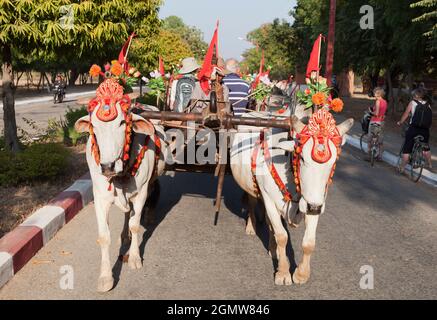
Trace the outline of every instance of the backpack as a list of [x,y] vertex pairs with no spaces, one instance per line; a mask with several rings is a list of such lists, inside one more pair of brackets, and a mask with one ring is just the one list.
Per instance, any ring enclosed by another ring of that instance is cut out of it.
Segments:
[[195,81],[193,78],[189,77],[184,77],[177,81],[176,93],[175,106],[175,111],[182,112],[189,104],[195,85]]
[[432,118],[433,114],[428,102],[424,104],[416,100],[414,100],[417,104],[412,120],[411,125],[418,128],[426,129],[430,129],[432,125]]
[[369,130],[370,120],[371,120],[371,116],[370,114],[366,112],[361,120],[361,124],[363,133],[368,134]]

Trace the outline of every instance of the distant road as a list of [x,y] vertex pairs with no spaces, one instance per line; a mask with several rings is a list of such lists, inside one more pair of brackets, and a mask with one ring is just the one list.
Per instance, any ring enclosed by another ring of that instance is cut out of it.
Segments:
[[[48,94],[44,96],[23,98],[17,98],[15,104],[17,126],[32,134],[37,133],[33,129],[29,127],[23,119],[24,118],[34,121],[38,128],[45,129],[47,126],[49,118],[59,119],[63,117],[68,107],[74,108],[78,108],[77,100],[80,98],[91,97],[95,94],[95,90],[88,90],[81,92],[77,92],[69,93],[67,87],[65,99],[63,103],[53,103],[53,95]],[[4,127],[3,120],[3,106],[1,102],[0,107],[0,131],[2,131]],[[139,90],[138,86],[133,88],[135,92]]]

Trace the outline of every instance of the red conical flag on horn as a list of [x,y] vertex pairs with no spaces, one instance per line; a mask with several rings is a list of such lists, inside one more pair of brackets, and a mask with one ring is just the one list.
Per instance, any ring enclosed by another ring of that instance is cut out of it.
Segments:
[[218,58],[218,33],[219,21],[217,21],[216,29],[215,30],[210,44],[204,60],[203,65],[201,69],[198,74],[198,78],[200,82],[201,87],[205,94],[209,94],[210,90],[209,80],[214,69],[212,62],[213,54]]
[[127,56],[132,40],[136,35],[134,31],[128,38],[126,42],[124,44],[119,54],[119,55],[118,59],[119,63],[123,65],[125,71],[128,72],[129,68],[128,62],[127,60]]
[[163,60],[161,56],[159,56],[159,72],[163,77],[165,73],[164,63]]
[[321,42],[323,36],[320,34],[316,40],[313,46],[313,47],[307,67],[306,73],[306,77],[310,79],[311,72],[314,71],[319,72],[320,70],[320,62]]

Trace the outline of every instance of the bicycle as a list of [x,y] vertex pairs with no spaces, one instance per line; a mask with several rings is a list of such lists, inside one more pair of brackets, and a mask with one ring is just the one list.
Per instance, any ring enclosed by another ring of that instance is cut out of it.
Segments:
[[[422,175],[426,160],[424,154],[424,149],[428,147],[428,144],[423,142],[425,138],[421,135],[419,135],[414,138],[414,143],[413,147],[412,152],[409,157],[410,173],[410,178],[415,184],[419,181]],[[402,155],[403,145],[399,153],[398,164],[398,170],[400,170],[400,166],[402,159]]]
[[[363,132],[363,133],[360,138],[360,147],[363,153],[365,153],[369,155],[370,163],[372,167],[374,166],[375,162],[376,159],[381,156],[380,143],[380,139],[381,125],[378,123],[372,123],[373,129],[369,128],[369,132],[370,133]],[[368,139],[368,146],[366,151],[364,147],[365,139],[369,133],[371,139]]]

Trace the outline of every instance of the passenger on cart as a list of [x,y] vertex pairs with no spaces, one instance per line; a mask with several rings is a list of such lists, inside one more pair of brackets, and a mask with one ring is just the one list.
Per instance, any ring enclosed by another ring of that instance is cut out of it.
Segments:
[[[180,79],[173,81],[171,88],[170,105],[171,110],[178,112],[191,112],[200,113],[208,106],[209,96],[202,89],[197,77],[197,73],[201,67],[193,57],[183,59],[181,68],[179,71]],[[212,77],[216,77],[215,79],[221,83],[222,83],[224,76],[224,63],[223,59],[219,58],[218,65],[214,70]],[[223,87],[224,102],[228,102],[229,91],[224,85]]]

